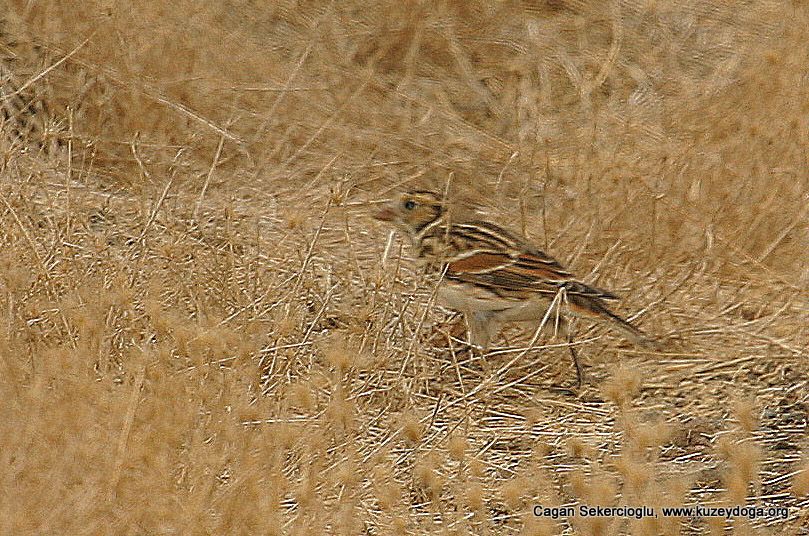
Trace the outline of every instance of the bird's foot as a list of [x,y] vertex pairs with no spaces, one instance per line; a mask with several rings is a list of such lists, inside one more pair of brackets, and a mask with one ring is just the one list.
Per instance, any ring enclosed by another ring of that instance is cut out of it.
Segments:
[[447,349],[451,350],[460,344],[461,348],[456,350],[457,353],[468,353],[472,351],[472,347],[468,343],[462,342],[466,340],[466,325],[462,316],[456,315],[447,320],[436,324],[431,329],[426,338],[427,343],[438,348]]

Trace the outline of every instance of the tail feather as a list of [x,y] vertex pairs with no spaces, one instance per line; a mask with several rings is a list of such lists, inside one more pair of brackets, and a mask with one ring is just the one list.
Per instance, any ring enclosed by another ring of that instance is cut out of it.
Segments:
[[659,344],[650,336],[626,320],[604,307],[604,315],[612,321],[612,325],[632,342],[641,347],[652,350],[659,350]]
[[610,325],[622,334],[631,342],[641,347],[652,350],[659,350],[660,347],[656,340],[626,320],[611,311],[601,299],[592,297],[577,296],[571,298],[570,303],[577,312],[585,314],[592,317],[599,317],[605,319],[610,320]]

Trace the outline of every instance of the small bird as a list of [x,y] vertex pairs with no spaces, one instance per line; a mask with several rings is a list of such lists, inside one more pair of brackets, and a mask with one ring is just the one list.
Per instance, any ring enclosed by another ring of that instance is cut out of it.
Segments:
[[[655,344],[646,334],[610,310],[604,300],[618,299],[616,295],[578,281],[558,261],[532,245],[528,240],[486,221],[451,221],[441,196],[432,191],[416,190],[402,193],[374,215],[375,219],[390,223],[408,236],[419,260],[429,272],[442,274],[436,293],[437,303],[463,314],[467,324],[471,344],[486,350],[491,340],[506,322],[531,322],[538,325],[542,321],[557,295],[562,292],[561,301],[574,316],[606,321],[631,341],[641,346],[654,348]],[[545,329],[560,330],[571,341],[567,321],[552,310],[545,325]],[[582,373],[574,347],[569,346],[577,374],[577,386],[581,385]]]

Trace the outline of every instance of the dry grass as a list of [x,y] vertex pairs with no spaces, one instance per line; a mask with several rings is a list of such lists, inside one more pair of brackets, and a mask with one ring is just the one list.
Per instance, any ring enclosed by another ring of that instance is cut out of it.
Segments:
[[[807,415],[809,136],[809,17],[806,2],[588,1],[423,3],[213,2],[70,2],[8,0],[0,52],[20,94],[49,108],[5,118],[0,144],[0,331],[2,378],[0,534],[676,534],[680,533],[807,534]],[[577,325],[589,384],[575,397],[548,388],[574,379],[564,344],[550,338],[515,361],[530,335],[511,329],[485,361],[469,356],[430,300],[431,286],[407,259],[407,246],[367,216],[372,204],[403,185],[448,186],[452,197],[523,232],[588,280],[625,295],[621,311],[667,342],[664,354],[629,348],[601,327]],[[576,502],[605,505],[756,504],[790,506],[789,520],[551,519],[532,517],[532,506]]]

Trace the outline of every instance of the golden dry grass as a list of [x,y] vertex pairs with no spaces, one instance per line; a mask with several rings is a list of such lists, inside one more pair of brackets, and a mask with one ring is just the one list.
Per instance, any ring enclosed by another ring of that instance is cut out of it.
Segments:
[[[809,6],[805,2],[591,1],[391,3],[259,2],[70,2],[5,0],[0,53],[20,95],[46,103],[48,110],[5,118],[0,146],[0,291],[3,418],[0,422],[0,534],[723,534],[807,534],[809,503],[807,346],[809,342],[809,164]],[[537,348],[522,352],[531,335],[509,329],[486,361],[464,354],[442,311],[430,305],[431,286],[407,259],[408,247],[367,215],[375,203],[405,185],[447,187],[452,198],[523,232],[588,280],[626,296],[619,310],[665,341],[665,353],[639,352],[600,327],[577,325],[589,383],[576,397],[549,389],[574,377],[562,342],[542,337]],[[536,519],[531,506],[576,503],[596,505],[763,504],[789,507],[789,519]],[[44,123],[37,130],[16,128],[22,120]]]

